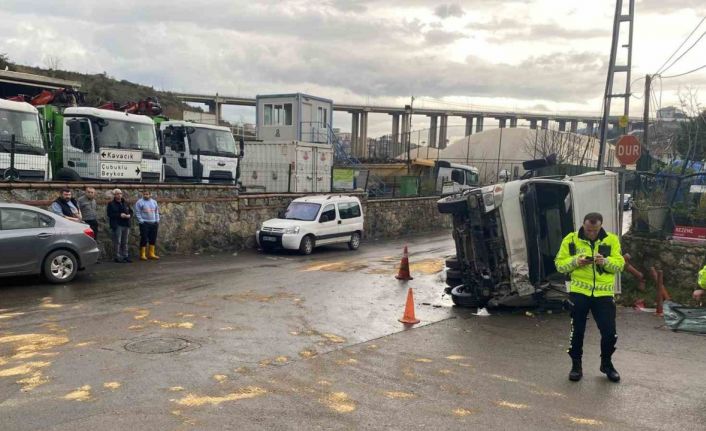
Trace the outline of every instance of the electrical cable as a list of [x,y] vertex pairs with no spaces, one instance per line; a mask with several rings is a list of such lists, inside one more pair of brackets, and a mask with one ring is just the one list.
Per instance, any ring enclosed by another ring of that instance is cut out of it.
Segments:
[[662,68],[673,58],[691,37],[698,29],[701,25],[706,19],[705,15],[701,20],[688,36],[684,40],[680,45],[670,56],[662,65],[657,71],[655,74],[658,74],[662,72]]
[[667,67],[659,72],[659,74],[663,73],[670,69],[673,66],[691,50],[695,46],[699,43],[704,36],[706,36],[706,32],[704,32],[697,39],[694,43]]
[[679,77],[683,76],[699,71],[703,69],[706,69],[706,64],[686,72],[674,75],[664,76],[660,76],[661,79],[667,79]]

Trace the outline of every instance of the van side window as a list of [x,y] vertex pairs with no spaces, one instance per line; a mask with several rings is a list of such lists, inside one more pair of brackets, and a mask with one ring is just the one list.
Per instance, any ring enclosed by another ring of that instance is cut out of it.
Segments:
[[339,203],[339,212],[341,219],[347,219],[359,217],[361,216],[361,210],[359,204],[354,202],[347,203]]
[[327,217],[328,221],[334,221],[336,218],[335,206],[332,204],[326,206],[322,212],[321,216],[319,220],[320,220],[325,216]]

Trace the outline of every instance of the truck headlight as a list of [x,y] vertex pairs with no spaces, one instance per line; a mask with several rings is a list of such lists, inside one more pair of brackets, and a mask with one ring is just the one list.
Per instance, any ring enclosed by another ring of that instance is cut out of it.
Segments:
[[290,227],[285,229],[284,232],[286,234],[298,234],[300,230],[300,227],[298,226],[293,226],[295,227]]

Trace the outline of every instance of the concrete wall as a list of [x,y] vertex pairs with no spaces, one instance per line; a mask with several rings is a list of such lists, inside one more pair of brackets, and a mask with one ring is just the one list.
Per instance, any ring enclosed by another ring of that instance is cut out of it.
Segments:
[[[706,254],[706,246],[700,245],[679,243],[648,238],[631,235],[624,235],[623,240],[623,252],[630,254],[633,265],[645,275],[651,281],[648,270],[651,266],[664,271],[664,284],[673,299],[682,303],[688,303],[692,292],[697,286],[697,273],[703,267]],[[654,300],[656,292],[653,283],[648,282],[648,288],[646,293],[637,292],[631,275],[625,275],[624,292],[628,298],[639,297],[646,299],[649,304]]]
[[[235,195],[232,187],[201,185],[175,185],[150,185],[153,196],[159,201],[162,217],[158,242],[158,250],[164,254],[187,254],[199,252],[226,252],[255,247],[254,234],[258,224],[276,216],[278,212],[286,208],[290,201],[301,195],[289,194]],[[392,237],[451,227],[449,218],[436,212],[436,198],[416,198],[367,201],[361,196],[366,216],[366,236],[374,238]],[[0,202],[16,202],[47,208],[57,196],[63,185],[59,184],[12,184],[0,183]],[[97,191],[100,218],[99,241],[106,251],[108,257],[112,255],[108,229],[104,208],[111,198],[109,192],[116,186],[109,184],[91,184]],[[141,185],[131,184],[119,186],[131,204],[138,198]],[[136,224],[131,231],[131,254],[137,252],[139,233]],[[75,197],[82,193],[84,184],[71,184]]]

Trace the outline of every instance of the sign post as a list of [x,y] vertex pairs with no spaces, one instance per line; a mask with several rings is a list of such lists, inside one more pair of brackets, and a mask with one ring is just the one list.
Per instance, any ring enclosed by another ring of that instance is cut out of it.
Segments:
[[641,156],[641,147],[640,143],[636,137],[632,135],[623,135],[618,141],[616,145],[616,157],[621,165],[620,173],[621,177],[619,207],[619,227],[620,237],[622,237],[623,223],[623,205],[625,192],[626,174],[627,173],[626,166],[635,164]]

